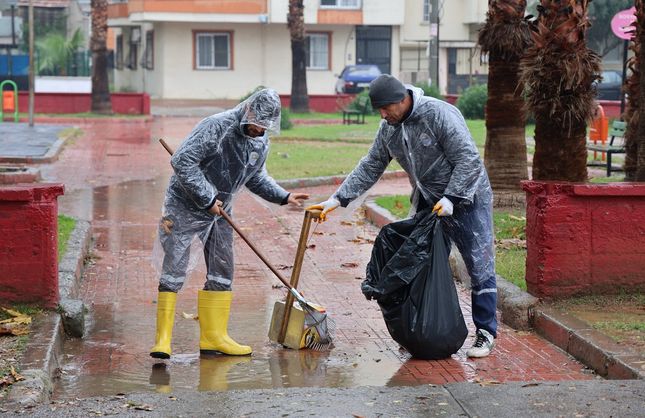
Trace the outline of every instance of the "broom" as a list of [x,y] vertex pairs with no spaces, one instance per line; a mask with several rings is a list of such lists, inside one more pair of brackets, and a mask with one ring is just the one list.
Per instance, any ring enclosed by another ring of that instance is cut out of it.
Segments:
[[[331,344],[334,330],[335,330],[335,322],[328,317],[324,308],[313,304],[307,301],[266,258],[255,246],[222,208],[220,214],[238,234],[253,251],[287,288],[291,294],[299,304],[303,311],[305,316],[305,323],[308,328],[317,331],[314,333],[307,333],[305,347],[319,350],[327,349]],[[174,153],[171,147],[167,144],[162,137],[158,140],[170,155]]]

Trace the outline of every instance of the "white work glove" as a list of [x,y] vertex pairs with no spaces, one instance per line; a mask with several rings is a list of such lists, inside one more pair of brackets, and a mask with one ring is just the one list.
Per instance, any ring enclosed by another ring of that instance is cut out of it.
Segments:
[[437,212],[438,216],[452,216],[453,212],[453,203],[446,197],[442,197],[435,205],[432,210],[433,212]]
[[319,218],[319,222],[324,222],[326,219],[328,213],[336,209],[340,204],[338,200],[332,196],[327,200],[318,204],[312,205],[306,208],[306,210],[320,210],[321,212]]

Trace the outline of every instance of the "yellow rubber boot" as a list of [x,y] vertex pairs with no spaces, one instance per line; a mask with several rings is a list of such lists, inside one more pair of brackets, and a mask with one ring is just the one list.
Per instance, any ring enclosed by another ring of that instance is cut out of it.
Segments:
[[172,332],[174,323],[175,309],[177,294],[173,292],[159,292],[157,304],[157,317],[155,345],[151,350],[150,355],[152,358],[166,359],[170,358],[171,352],[171,346]]
[[200,353],[205,355],[221,353],[229,355],[249,355],[252,351],[251,347],[239,344],[229,337],[227,331],[227,327],[230,311],[230,307],[232,299],[232,292],[228,291],[208,291],[200,290],[198,293],[198,313],[200,325]]

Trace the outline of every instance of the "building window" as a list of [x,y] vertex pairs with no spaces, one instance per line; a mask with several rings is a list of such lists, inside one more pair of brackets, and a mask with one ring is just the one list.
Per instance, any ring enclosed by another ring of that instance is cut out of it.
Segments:
[[310,33],[306,35],[305,45],[307,69],[325,70],[329,69],[329,34],[325,33]]
[[145,49],[143,58],[144,62],[142,63],[144,68],[150,70],[154,70],[154,31],[150,30],[151,31],[146,31],[145,42]]
[[423,21],[425,22],[429,22],[430,18],[430,0],[424,0],[423,3]]
[[138,52],[138,45],[135,43],[130,43],[129,46],[129,51],[128,56],[125,63],[126,67],[131,70],[136,70],[137,68],[138,60],[137,56]]
[[116,36],[116,53],[115,66],[117,70],[123,70],[124,64],[124,54],[123,35],[120,34]]
[[320,8],[336,8],[357,9],[361,8],[361,0],[320,0]]
[[231,33],[211,33],[197,32],[195,35],[195,61],[197,69],[231,69]]

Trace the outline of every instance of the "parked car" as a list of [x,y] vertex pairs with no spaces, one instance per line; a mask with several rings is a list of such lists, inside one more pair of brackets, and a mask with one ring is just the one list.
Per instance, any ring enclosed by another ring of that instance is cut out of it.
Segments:
[[350,65],[345,67],[338,77],[335,89],[336,93],[348,93],[352,94],[361,92],[364,88],[368,87],[370,82],[382,74],[377,65]]
[[601,72],[602,79],[596,84],[597,96],[598,100],[621,100],[621,93],[623,84],[621,72],[613,70],[606,70]]

